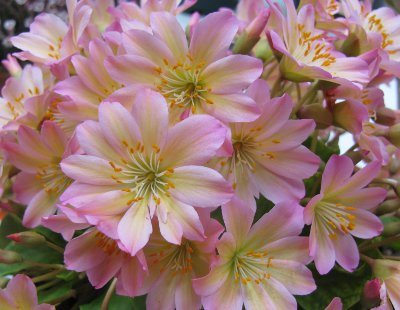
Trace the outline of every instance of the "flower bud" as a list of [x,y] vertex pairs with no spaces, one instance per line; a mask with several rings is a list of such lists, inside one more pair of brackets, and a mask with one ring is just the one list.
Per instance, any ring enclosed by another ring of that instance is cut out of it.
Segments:
[[16,77],[20,76],[22,69],[17,60],[17,59],[9,54],[8,56],[7,54],[7,60],[3,60],[2,62],[3,66],[7,69],[11,76]]
[[377,209],[375,213],[377,214],[375,215],[381,215],[393,212],[400,208],[400,199],[389,199],[391,200],[387,200],[380,205]]
[[384,107],[380,107],[376,112],[376,122],[383,125],[390,126],[395,125],[398,117],[397,118],[397,114],[394,110]]
[[386,237],[392,236],[395,235],[400,234],[400,222],[390,222],[392,223],[387,223],[384,225],[384,229],[382,235]]
[[394,125],[390,127],[389,131],[388,136],[389,141],[395,145],[396,147],[400,147],[400,123],[395,125]]
[[329,111],[320,104],[309,104],[311,105],[306,105],[301,108],[298,114],[300,118],[305,119],[312,119],[315,121],[317,130],[318,129],[325,129],[330,126],[332,125],[333,119],[331,112]]
[[233,52],[236,53],[246,54],[250,52],[260,39],[260,37],[267,23],[269,16],[270,10],[263,10],[243,31],[239,36],[233,48]]
[[16,252],[5,250],[0,250],[0,263],[7,264],[12,264],[22,262],[23,258]]
[[380,295],[380,293],[381,283],[379,279],[372,279],[374,280],[367,281],[365,285],[363,290],[362,303],[365,308],[370,309],[379,305],[381,300]]
[[18,243],[25,245],[34,246],[44,244],[46,241],[45,237],[35,232],[31,231],[23,231],[25,232],[15,233],[7,236],[7,238],[8,238]]

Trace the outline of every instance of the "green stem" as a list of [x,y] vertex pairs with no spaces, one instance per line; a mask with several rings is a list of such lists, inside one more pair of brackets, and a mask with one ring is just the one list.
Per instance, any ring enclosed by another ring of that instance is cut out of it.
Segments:
[[384,259],[393,260],[400,260],[400,256],[385,256],[387,255],[383,256]]
[[66,294],[60,297],[59,297],[47,302],[48,304],[52,304],[55,305],[60,303],[72,297],[75,297],[76,295],[76,291],[74,290],[69,290]]
[[64,249],[61,247],[60,247],[53,243],[52,242],[46,241],[46,245],[50,248],[51,248],[58,252],[62,254],[64,254]]
[[383,246],[392,244],[393,242],[400,241],[400,235],[396,235],[391,237],[390,237],[380,241],[372,243],[370,243],[359,248],[360,251],[365,251]]
[[27,260],[26,261],[24,258],[23,263],[29,265],[27,266],[41,267],[45,268],[61,270],[64,269],[64,266],[60,264],[51,264],[43,263]]
[[281,83],[282,81],[279,77],[275,82],[273,87],[271,91],[271,98],[276,97],[277,97],[277,95],[281,87]]
[[308,104],[310,101],[314,99],[317,93],[319,86],[319,85],[318,81],[311,86],[310,87],[305,94],[296,104],[293,109],[293,114],[297,113],[304,104]]
[[53,280],[57,274],[58,274],[63,270],[58,269],[42,275],[32,278],[32,281],[35,283],[40,282],[51,279]]
[[111,298],[115,290],[117,281],[117,278],[114,278],[108,289],[100,308],[102,310],[108,310],[108,306]]
[[374,261],[373,259],[363,254],[360,254],[360,258],[364,261],[368,263],[370,265],[372,265]]
[[38,286],[37,285],[37,289],[38,291],[46,289],[55,285],[56,284],[57,284],[63,280],[57,278],[55,279],[54,279],[42,285]]

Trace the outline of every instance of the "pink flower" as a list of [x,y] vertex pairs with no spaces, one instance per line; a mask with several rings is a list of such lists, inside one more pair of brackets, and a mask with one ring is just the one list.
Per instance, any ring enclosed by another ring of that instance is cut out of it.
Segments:
[[13,187],[16,197],[17,202],[27,205],[23,220],[23,224],[28,227],[34,227],[40,225],[42,216],[43,217],[54,213],[60,196],[72,181],[62,172],[59,164],[62,158],[69,155],[73,152],[72,145],[67,146],[67,138],[62,130],[53,122],[45,120],[40,133],[33,129],[25,126],[20,126],[18,133],[18,143],[6,142],[2,144],[8,160],[22,171],[16,177]]
[[118,237],[132,256],[147,244],[152,229],[151,219],[156,213],[162,236],[171,243],[180,244],[182,236],[192,240],[204,240],[203,227],[193,206],[215,207],[227,202],[232,196],[232,189],[220,174],[209,168],[201,166],[214,156],[225,139],[226,129],[216,119],[205,115],[189,118],[168,129],[168,108],[164,98],[149,88],[137,94],[131,113],[118,103],[102,103],[99,107],[99,122],[87,121],[77,128],[77,138],[87,155],[72,155],[61,163],[63,171],[75,181],[63,195],[62,200],[78,208],[79,213],[86,216],[91,224],[97,225],[108,218],[118,217]]
[[215,244],[224,229],[216,220],[210,218],[209,212],[206,210],[200,214],[200,218],[205,229],[204,233],[207,238],[203,241],[192,241],[184,239],[180,245],[170,244],[163,239],[159,232],[154,232],[144,250],[149,266],[149,276],[144,279],[144,287],[148,287],[147,304],[147,309],[201,309],[201,299],[194,291],[192,285],[192,279],[206,275],[209,269],[210,264],[215,255]]
[[113,240],[97,230],[93,228],[88,230],[80,236],[73,239],[66,245],[64,256],[66,267],[71,270],[79,272],[86,272],[90,283],[97,289],[102,287],[114,277],[118,278],[118,285],[126,291],[132,290],[136,291],[141,288],[143,280],[146,275],[146,261],[142,252],[138,252],[136,256],[131,256],[120,248],[119,240]]
[[311,133],[315,126],[313,120],[289,120],[290,115],[293,107],[293,103],[289,96],[285,95],[279,98],[269,99],[268,87],[264,81],[260,80],[252,84],[246,94],[255,100],[259,106],[262,113],[260,117],[251,123],[237,123],[231,124],[231,139],[233,147],[233,153],[231,157],[224,157],[218,160],[217,166],[223,175],[233,183],[237,195],[250,206],[255,207],[254,196],[258,197],[260,193],[270,200],[274,202],[290,199],[300,199],[305,195],[304,185],[302,180],[311,176],[315,173],[319,165],[319,158],[301,144]]
[[342,310],[343,308],[343,304],[340,298],[338,297],[334,297],[331,302],[325,309],[326,310]]
[[[121,86],[110,77],[107,71],[104,67],[104,61],[106,57],[114,55],[111,49],[105,42],[100,39],[94,39],[88,44],[89,55],[85,57],[81,55],[74,55],[71,61],[77,74],[58,83],[53,90],[66,98],[57,104],[57,112],[67,121],[74,122],[75,128],[79,123],[89,119],[98,120],[98,105],[107,98],[111,98],[105,101],[112,101],[112,97]],[[130,104],[132,101],[132,93],[131,92],[129,98]]]
[[32,281],[29,277],[22,274],[18,274],[10,280],[6,288],[0,290],[0,308],[6,310],[18,309],[41,310],[55,310],[54,306],[48,304],[44,304],[38,305],[37,295],[35,286]]
[[164,12],[151,14],[151,27],[154,35],[142,30],[131,30],[122,34],[122,44],[128,54],[114,57],[109,57],[106,61],[106,67],[114,79],[126,85],[136,84],[147,85],[155,89],[162,94],[167,101],[171,111],[171,117],[175,121],[190,114],[208,113],[225,122],[252,121],[260,115],[256,102],[241,92],[259,77],[262,71],[262,64],[260,60],[249,56],[241,55],[234,55],[226,56],[229,47],[238,29],[238,23],[235,17],[227,11],[210,14],[197,24],[189,45],[186,38],[185,33],[174,16]]
[[400,309],[400,262],[398,261],[382,259],[375,259],[377,260],[368,259],[368,263],[372,266],[374,276],[378,277],[382,282],[382,288],[381,293],[385,293],[381,297],[385,306],[377,309],[382,310],[387,309],[388,305],[387,306],[386,294],[388,295],[390,302],[393,306],[395,310]]
[[222,211],[227,230],[217,245],[219,259],[214,265],[208,275],[193,281],[195,291],[202,296],[202,302],[205,309],[242,309],[243,303],[247,309],[297,309],[296,301],[292,294],[299,295],[306,295],[312,292],[316,287],[310,271],[304,266],[311,261],[308,255],[308,238],[298,236],[302,230],[304,223],[302,217],[302,208],[294,202],[279,203],[267,214],[251,227],[253,216],[236,197],[231,203],[224,205]]
[[[177,15],[194,5],[198,0],[183,0],[185,1],[177,0],[140,0],[140,6],[134,2],[121,2],[116,9],[111,10],[111,14],[113,15],[118,19],[121,24],[129,23],[136,26],[138,22],[144,25],[150,25],[150,17],[151,13],[156,12],[168,12],[174,15]],[[125,27],[121,25],[123,29]]]
[[352,82],[365,83],[369,82],[369,72],[367,63],[360,58],[348,57],[334,49],[333,45],[324,39],[324,32],[315,28],[315,15],[313,5],[305,5],[297,13],[292,0],[284,0],[287,11],[286,17],[273,5],[271,0],[267,0],[271,7],[273,17],[270,18],[276,23],[269,25],[273,28],[268,31],[268,35],[271,46],[276,52],[280,59],[280,69],[285,78],[293,81],[300,82],[318,80],[324,80],[347,85],[352,86]]
[[336,260],[340,266],[349,271],[355,270],[359,262],[359,252],[355,241],[351,235],[360,238],[371,238],[380,234],[384,228],[378,217],[368,211],[383,201],[387,192],[381,188],[365,188],[380,171],[380,163],[376,161],[371,163],[352,176],[354,165],[349,157],[333,155],[328,162],[322,176],[321,193],[311,199],[305,210],[305,224],[311,224],[310,243],[310,254],[314,259],[316,267],[320,274],[325,274],[332,269]]
[[1,92],[2,97],[0,97],[0,126],[9,130],[16,130],[21,123],[35,128],[39,123],[44,115],[45,109],[37,109],[37,101],[44,102],[44,94],[47,84],[44,78],[45,71],[43,72],[38,66],[26,65],[17,76],[10,77],[6,82]]
[[12,38],[11,40],[14,46],[24,51],[15,55],[22,60],[29,60],[36,63],[49,64],[60,61],[66,55],[62,55],[62,42],[68,30],[68,26],[58,17],[52,14],[42,13],[36,17],[30,26],[30,32],[21,33],[17,36]]
[[393,10],[387,7],[383,7],[372,11],[372,6],[370,1],[361,2],[357,0],[342,0],[343,12],[350,30],[356,28],[356,33],[360,38],[361,48],[363,52],[376,48],[380,48],[382,60],[379,67],[390,73],[399,76],[400,62],[400,55],[399,44],[400,36],[399,32],[400,26],[400,16]]

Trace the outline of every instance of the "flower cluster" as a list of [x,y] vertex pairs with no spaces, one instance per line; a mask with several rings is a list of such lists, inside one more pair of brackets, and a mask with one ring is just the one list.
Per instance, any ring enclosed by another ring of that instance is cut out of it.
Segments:
[[[177,17],[197,1],[155,0],[128,2],[67,0],[68,24],[53,14],[43,13],[34,18],[29,31],[11,38],[12,45],[20,50],[2,62],[11,75],[1,90],[0,111],[1,208],[7,212],[7,217],[21,222],[16,230],[5,228],[13,242],[0,252],[0,262],[21,264],[3,275],[12,275],[22,271],[38,283],[39,301],[76,307],[84,298],[72,287],[90,283],[89,291],[110,285],[102,298],[102,310],[107,308],[114,294],[136,298],[145,294],[148,309],[252,309],[339,309],[352,306],[345,293],[320,302],[312,293],[323,285],[316,278],[329,273],[372,272],[382,293],[377,302],[400,310],[400,268],[381,248],[399,240],[400,114],[386,106],[379,85],[400,76],[400,17],[390,8],[373,9],[369,0],[302,0],[297,9],[292,0],[284,0],[284,7],[270,0],[240,0],[236,12],[226,9],[204,16],[193,14],[185,30]],[[32,283],[22,274],[12,279],[6,290],[0,292],[0,303],[8,307],[24,307],[26,297],[35,309],[50,309],[50,305],[38,306]],[[59,261],[32,261],[20,245],[38,245],[63,254]],[[349,150],[340,149],[338,143],[344,133],[352,135],[355,143]],[[70,284],[59,297],[51,290],[63,281]],[[14,292],[18,281],[30,292]],[[360,291],[357,301],[365,308]],[[17,60],[30,62],[22,68]]]

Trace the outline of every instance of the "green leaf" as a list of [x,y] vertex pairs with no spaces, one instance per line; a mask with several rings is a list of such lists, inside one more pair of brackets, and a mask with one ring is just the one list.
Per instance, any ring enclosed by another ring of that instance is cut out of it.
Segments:
[[39,290],[38,293],[38,297],[39,303],[48,303],[55,300],[59,299],[69,294],[73,286],[74,282],[70,281],[71,282],[63,282],[47,290]]
[[303,309],[307,310],[324,309],[331,302],[334,297],[341,297],[343,304],[343,309],[348,309],[359,302],[362,294],[363,288],[367,280],[370,280],[372,276],[370,268],[365,263],[361,267],[352,273],[350,273],[338,268],[333,269],[329,274],[322,276],[314,269],[313,274],[317,287],[317,288],[312,294],[305,296],[297,296],[296,298],[299,304]]
[[[118,295],[114,293],[110,300],[108,310],[145,310],[146,308],[145,302],[146,298],[146,295],[141,296],[133,298]],[[106,293],[102,294],[102,295],[95,299],[90,303],[80,306],[80,310],[96,310],[100,309]]]
[[42,226],[41,226],[34,228],[34,231],[44,236],[46,239],[47,240],[61,247],[65,247],[66,242],[65,241],[60,234],[54,232]]
[[27,230],[23,226],[20,221],[16,216],[11,214],[7,214],[1,222],[0,227],[0,248],[4,249],[11,241],[11,240],[7,238],[7,235]]
[[274,204],[269,200],[264,197],[265,196],[260,195],[260,197],[256,202],[257,206],[256,213],[254,219],[254,223],[259,220],[262,216],[270,211],[274,206]]
[[[327,144],[319,140],[318,139],[316,146],[315,154],[322,158],[320,159],[326,163],[332,155],[340,153],[340,149],[338,144],[328,146]],[[312,138],[310,137],[303,143],[306,147],[310,149],[311,145]]]
[[[5,247],[6,250],[14,251],[18,253],[26,260],[43,263],[50,264],[63,264],[63,256],[62,254],[51,249],[44,245],[40,245],[35,247],[28,247],[12,242]],[[0,276],[3,276],[17,273],[24,269],[30,266],[24,262],[16,264],[0,264]]]

